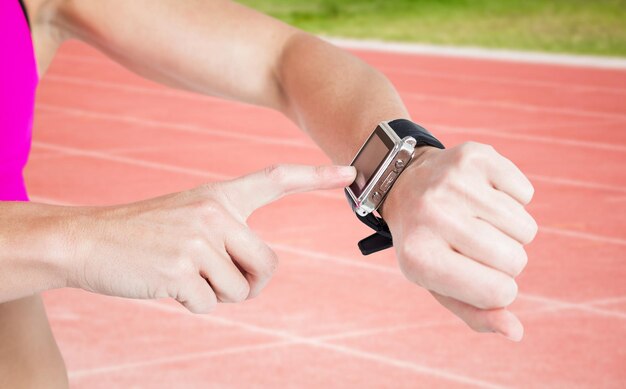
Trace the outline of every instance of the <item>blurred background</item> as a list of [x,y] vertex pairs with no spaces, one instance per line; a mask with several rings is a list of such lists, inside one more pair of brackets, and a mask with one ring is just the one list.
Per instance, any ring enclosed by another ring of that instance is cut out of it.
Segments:
[[[393,250],[362,258],[355,243],[370,232],[353,217],[340,191],[295,195],[264,208],[250,218],[250,226],[278,252],[282,262],[274,279],[260,297],[242,304],[223,304],[211,315],[191,315],[173,301],[142,302],[99,296],[70,288],[44,293],[52,327],[68,366],[72,388],[502,388],[626,388],[626,65],[618,58],[626,55],[626,1],[534,0],[381,1],[244,0],[249,5],[316,34],[333,37],[600,56],[583,63],[550,56],[535,64],[523,56],[500,57],[498,61],[453,49],[454,57],[435,49],[418,54],[366,45],[345,48],[384,73],[397,88],[415,120],[434,132],[449,148],[470,140],[493,145],[526,173],[537,190],[529,210],[541,226],[536,240],[528,246],[529,264],[518,280],[520,295],[511,308],[526,326],[525,339],[517,344],[495,335],[475,333],[436,302],[428,292],[408,282],[399,272]],[[26,174],[32,200],[52,203],[104,205],[135,201],[250,172],[275,163],[323,164],[330,161],[302,131],[284,117],[269,110],[170,89],[139,78],[94,49],[79,42],[65,44],[38,89],[33,150]]]
[[626,1],[622,0],[394,0],[243,0],[241,2],[310,32],[330,36],[455,45],[516,49],[538,51],[616,56],[626,56]]

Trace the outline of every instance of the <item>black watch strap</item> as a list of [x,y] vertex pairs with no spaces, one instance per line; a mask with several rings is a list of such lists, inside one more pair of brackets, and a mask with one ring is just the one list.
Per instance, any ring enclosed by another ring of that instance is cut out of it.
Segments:
[[407,119],[398,119],[387,122],[389,125],[401,139],[407,136],[413,137],[417,142],[416,147],[425,146],[430,146],[445,149],[444,145],[427,130],[423,127]]
[[[373,212],[365,216],[361,216],[355,212],[356,216],[366,225],[374,230],[375,233],[359,241],[358,246],[363,255],[367,255],[389,248],[393,246],[393,238],[387,224],[383,218],[375,216]],[[421,126],[409,120],[403,119],[398,119],[388,122],[389,125],[401,139],[408,136],[413,137],[416,141],[416,147],[429,146],[444,149],[444,145],[425,129]],[[355,204],[351,200],[350,196],[345,192],[349,202],[352,206],[354,211]]]

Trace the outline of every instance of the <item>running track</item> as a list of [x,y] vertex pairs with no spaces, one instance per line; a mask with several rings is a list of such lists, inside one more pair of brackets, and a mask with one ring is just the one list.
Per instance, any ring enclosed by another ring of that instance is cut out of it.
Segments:
[[[263,296],[240,305],[221,305],[213,315],[193,316],[171,301],[141,302],[99,296],[75,290],[57,290],[44,294],[51,322],[69,369],[72,385],[77,388],[144,387],[346,387],[371,388],[462,387],[625,387],[626,379],[626,71],[359,51],[358,55],[386,73],[400,90],[414,117],[437,134],[449,147],[468,140],[490,143],[520,166],[534,182],[537,194],[530,208],[541,226],[537,238],[529,247],[530,264],[519,279],[520,297],[512,308],[526,325],[526,338],[519,345],[493,335],[474,334],[423,291],[404,280],[395,266],[392,251],[365,258],[358,254],[354,243],[369,231],[356,223],[339,191],[289,197],[256,213],[249,223],[280,253],[282,266]],[[68,204],[115,204],[182,190],[209,181],[240,175],[276,163],[326,164],[327,158],[289,122],[275,113],[253,107],[167,89],[137,78],[86,46],[74,42],[64,47],[41,84],[37,102],[33,152],[26,174],[32,200]]]

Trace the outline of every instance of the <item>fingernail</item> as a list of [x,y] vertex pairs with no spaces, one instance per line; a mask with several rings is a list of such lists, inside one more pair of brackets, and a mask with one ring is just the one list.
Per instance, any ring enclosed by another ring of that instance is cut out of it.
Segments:
[[523,329],[517,328],[515,328],[515,329],[507,331],[501,330],[497,330],[495,331],[510,340],[515,342],[519,342],[522,340],[523,336]]

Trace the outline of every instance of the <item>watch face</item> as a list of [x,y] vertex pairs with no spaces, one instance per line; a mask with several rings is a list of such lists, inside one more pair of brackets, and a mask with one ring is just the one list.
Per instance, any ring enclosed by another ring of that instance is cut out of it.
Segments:
[[355,181],[349,187],[358,198],[363,191],[384,161],[389,153],[394,147],[394,142],[379,125],[366,142],[352,164],[357,169],[357,175]]

